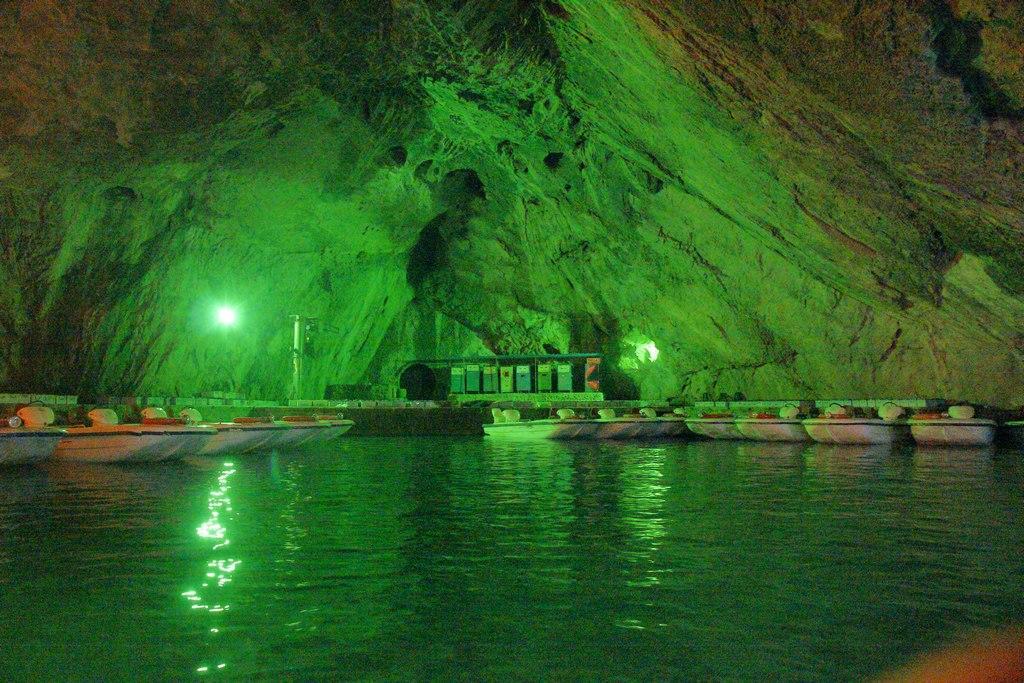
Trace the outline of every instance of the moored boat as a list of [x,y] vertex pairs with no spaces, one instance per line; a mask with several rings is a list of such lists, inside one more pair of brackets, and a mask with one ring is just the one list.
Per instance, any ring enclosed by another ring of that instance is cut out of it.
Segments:
[[594,438],[619,440],[661,438],[680,436],[688,432],[685,419],[680,416],[659,416],[652,408],[645,408],[634,414],[630,414],[618,417],[613,409],[603,409],[598,412],[599,418],[597,432]]
[[120,424],[116,413],[109,409],[93,409],[88,414],[92,426],[75,426],[66,428],[66,435],[59,441],[53,456],[58,459],[104,463],[117,462],[158,462],[173,459],[200,452],[207,442],[216,435],[217,430],[209,427],[186,424],[183,420],[166,417],[166,413],[161,409],[145,409],[142,424]]
[[273,423],[291,428],[286,431],[275,435],[275,439],[270,445],[274,447],[289,448],[295,448],[310,444],[311,442],[325,440],[331,426],[328,422],[316,419],[313,415],[287,415]]
[[758,441],[791,442],[804,442],[812,440],[804,426],[799,414],[799,408],[792,406],[781,409],[777,415],[772,413],[755,413],[745,418],[736,418],[736,427],[743,436],[748,439]]
[[970,447],[987,446],[993,443],[997,424],[992,420],[975,418],[975,409],[971,406],[951,406],[946,413],[920,413],[908,420],[913,438],[919,445],[932,446],[966,446]]
[[603,423],[599,420],[578,418],[572,409],[562,409],[557,412],[557,417],[537,420],[521,420],[520,411],[513,409],[502,410],[497,408],[492,408],[493,423],[483,425],[485,435],[508,440],[567,439],[590,439],[597,438]]
[[319,414],[313,416],[319,421],[326,422],[330,427],[323,436],[324,440],[333,440],[343,435],[352,429],[355,424],[353,420],[345,419],[342,414],[330,415]]
[[704,413],[699,417],[692,417],[686,418],[685,423],[689,430],[699,435],[714,439],[727,440],[741,440],[746,438],[737,427],[736,418],[732,413]]
[[862,445],[883,445],[906,439],[910,436],[910,427],[900,419],[904,412],[902,408],[893,404],[887,404],[879,409],[879,417],[860,417],[852,415],[845,407],[836,405],[830,407],[822,417],[802,420],[804,427],[811,438],[820,443]]
[[55,419],[52,409],[40,406],[29,406],[19,410],[16,416],[7,420],[4,427],[0,429],[0,466],[9,465],[26,465],[41,462],[50,458],[65,432],[51,427]]
[[226,454],[243,454],[267,448],[278,433],[286,432],[290,429],[286,426],[274,424],[270,418],[235,418],[230,422],[204,422],[200,413],[193,408],[185,408],[178,415],[188,423],[216,429],[216,433],[203,447],[198,454],[212,456]]

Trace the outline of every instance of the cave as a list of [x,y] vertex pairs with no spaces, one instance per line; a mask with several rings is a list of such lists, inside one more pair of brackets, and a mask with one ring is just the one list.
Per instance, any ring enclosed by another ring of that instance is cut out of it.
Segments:
[[[288,315],[303,314],[344,333],[320,336],[305,370],[314,396],[331,386],[393,384],[394,369],[409,358],[540,350],[553,340],[568,353],[589,350],[569,343],[569,330],[582,315],[592,334],[591,348],[628,359],[620,340],[634,333],[655,340],[664,351],[649,367],[618,367],[622,397],[689,400],[741,392],[749,397],[919,395],[951,396],[1009,408],[1024,402],[1024,258],[1020,242],[1024,82],[1011,57],[1023,24],[1005,2],[930,2],[834,17],[831,4],[807,0],[781,7],[704,1],[645,9],[630,1],[477,3],[321,3],[199,6],[136,2],[116,7],[76,0],[65,9],[17,0],[0,11],[8,74],[0,88],[0,386],[9,391],[157,395],[200,394],[238,386],[254,399],[279,398],[290,391]],[[245,312],[231,333],[218,329],[213,313],[224,304]]]
[[728,681],[819,680],[947,681],[1024,680],[1024,0],[0,0],[0,576],[2,680]]

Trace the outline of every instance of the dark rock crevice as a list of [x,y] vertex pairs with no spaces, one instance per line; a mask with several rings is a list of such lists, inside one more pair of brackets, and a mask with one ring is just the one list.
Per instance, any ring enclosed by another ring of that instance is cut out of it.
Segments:
[[1010,96],[1000,88],[986,71],[978,66],[978,60],[982,50],[982,22],[974,19],[958,18],[950,7],[950,0],[928,0],[925,6],[933,28],[932,46],[936,56],[936,64],[943,73],[958,78],[981,114],[989,119],[999,117],[1024,120],[1024,109]]

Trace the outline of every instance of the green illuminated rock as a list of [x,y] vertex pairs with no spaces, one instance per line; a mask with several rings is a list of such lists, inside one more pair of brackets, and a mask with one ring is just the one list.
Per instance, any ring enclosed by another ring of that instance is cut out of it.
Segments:
[[[601,351],[609,355],[608,393],[652,397],[940,396],[1009,405],[1024,403],[1024,88],[1019,78],[1024,17],[1009,0],[922,4],[801,0],[777,8],[754,2],[582,0],[461,3],[441,0],[310,2],[246,0],[225,5],[137,0],[114,9],[103,2],[18,1],[0,6],[0,69],[0,201],[0,386],[26,390],[167,395],[219,390],[272,398],[287,394],[292,313],[319,317],[307,364],[311,398],[333,384],[392,383],[407,358],[500,352]],[[216,325],[222,305],[238,310],[235,327]]]

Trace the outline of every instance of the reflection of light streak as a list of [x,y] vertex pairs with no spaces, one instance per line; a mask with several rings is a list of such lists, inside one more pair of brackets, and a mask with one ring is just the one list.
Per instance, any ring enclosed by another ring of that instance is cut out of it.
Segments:
[[623,520],[632,528],[634,538],[640,542],[637,548],[628,554],[632,562],[642,563],[645,568],[641,577],[627,581],[627,585],[638,587],[648,587],[660,583],[659,574],[663,572],[651,566],[653,558],[666,534],[664,515],[665,495],[669,487],[662,483],[666,449],[657,448],[646,451],[644,461],[635,463],[633,467],[623,470],[624,487],[622,505],[627,514]]
[[[214,541],[211,550],[217,551],[230,546],[226,524],[233,510],[229,495],[230,487],[228,483],[230,477],[236,472],[233,463],[226,462],[218,478],[217,487],[209,493],[208,500],[209,518],[197,527],[196,534],[199,538]],[[214,557],[207,562],[205,576],[206,580],[200,587],[212,590],[210,584],[215,581],[215,588],[222,588],[232,581],[232,575],[241,564],[240,560],[230,557]],[[184,591],[181,595],[190,603],[191,609],[216,614],[230,610],[230,605],[205,599],[198,589]],[[212,666],[204,665],[196,668],[197,673],[204,674],[210,672]],[[220,634],[220,628],[213,627],[208,630],[212,634]],[[213,669],[220,670],[226,668],[226,663],[219,663]]]

